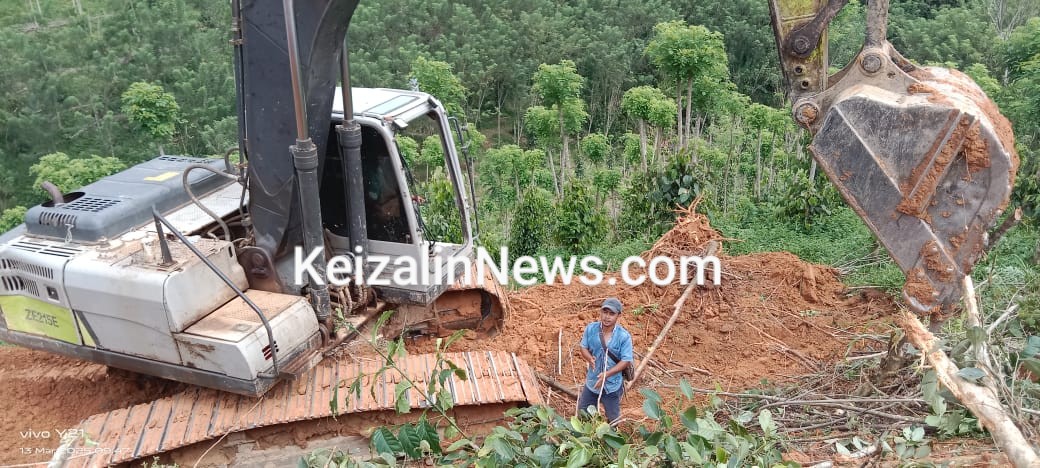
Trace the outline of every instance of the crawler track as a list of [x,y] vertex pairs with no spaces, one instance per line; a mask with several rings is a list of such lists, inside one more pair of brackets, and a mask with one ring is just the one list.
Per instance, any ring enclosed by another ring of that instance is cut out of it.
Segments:
[[[392,370],[374,377],[381,364],[373,360],[365,363],[327,360],[311,371],[306,379],[279,384],[262,398],[251,398],[207,389],[193,388],[166,398],[91,416],[79,425],[77,438],[64,444],[54,457],[59,466],[76,467],[97,467],[128,462],[243,431],[335,416],[393,410],[395,385],[402,380],[401,374]],[[471,376],[465,381],[452,376],[449,386],[456,406],[537,404],[542,402],[535,377],[530,367],[514,354],[500,351],[474,351],[444,355]],[[435,355],[411,355],[399,364],[409,379],[422,389],[433,371]],[[359,398],[345,399],[349,385],[358,375],[363,375],[362,392]],[[430,405],[416,389],[410,389],[407,394],[412,408],[423,408]],[[333,414],[330,403],[338,386],[338,410]]]

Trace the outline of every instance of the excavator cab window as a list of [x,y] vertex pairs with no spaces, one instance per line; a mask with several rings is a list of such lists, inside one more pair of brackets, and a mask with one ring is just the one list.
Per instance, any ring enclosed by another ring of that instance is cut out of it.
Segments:
[[403,243],[412,243],[400,187],[387,145],[379,133],[370,128],[363,127],[362,159],[365,203],[368,237],[375,240]]
[[[368,238],[381,241],[410,244],[412,240],[401,192],[387,142],[381,133],[369,126],[362,126],[362,145],[361,149],[365,206]],[[324,164],[321,188],[322,210],[322,218],[326,229],[338,236],[346,238],[349,234],[346,214],[347,206],[347,196],[342,169],[340,151],[333,138],[333,144],[328,145]],[[330,134],[335,135],[334,129]]]

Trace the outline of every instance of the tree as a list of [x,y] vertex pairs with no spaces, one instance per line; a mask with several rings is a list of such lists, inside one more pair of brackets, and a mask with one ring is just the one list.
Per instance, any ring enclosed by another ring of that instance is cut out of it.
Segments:
[[595,164],[599,164],[604,162],[609,154],[611,149],[606,136],[601,133],[593,133],[584,137],[581,141],[580,145],[582,153],[589,161]]
[[419,143],[414,139],[405,135],[398,135],[396,139],[399,153],[408,166],[413,166],[419,162],[420,156]]
[[507,206],[511,206],[521,199],[524,188],[533,184],[537,168],[544,164],[544,155],[541,151],[533,150],[525,150],[515,145],[507,145],[502,147],[490,149],[482,159],[479,168],[481,181],[489,196],[497,202]]
[[559,141],[554,138],[559,131],[558,120],[555,112],[542,106],[535,106],[527,109],[524,115],[524,126],[527,131],[541,147],[545,149],[550,172],[553,178],[553,188],[557,196],[562,195],[562,168],[560,177],[557,174],[551,150]]
[[426,200],[420,207],[425,229],[424,236],[428,239],[440,242],[462,243],[462,229],[461,218],[456,202],[454,189],[452,183],[445,174],[443,168],[438,166],[429,179],[419,190]]
[[557,210],[558,214],[555,232],[555,238],[560,246],[574,253],[584,253],[589,251],[604,238],[607,232],[607,219],[602,206],[596,204],[587,187],[589,182],[581,180],[576,180],[567,186],[563,198],[558,205]]
[[127,115],[128,120],[142,129],[154,140],[158,142],[160,155],[164,154],[163,143],[170,140],[176,132],[176,126],[179,121],[180,108],[172,94],[166,92],[161,86],[144,82],[135,82],[121,96],[122,112]]
[[39,193],[43,193],[39,187],[43,182],[48,181],[52,183],[65,193],[69,192],[120,171],[126,167],[124,163],[117,158],[109,157],[92,156],[88,158],[71,158],[64,153],[59,152],[46,155],[40,158],[38,163],[31,166],[30,173],[36,176],[34,183]]
[[538,187],[531,187],[524,192],[523,197],[514,214],[508,243],[511,255],[515,258],[526,255],[535,255],[543,250],[550,242],[553,229],[553,220],[556,219],[555,210],[552,201],[552,194]]
[[677,109],[662,91],[657,88],[649,86],[641,86],[627,90],[622,98],[621,108],[624,113],[637,120],[639,126],[640,146],[640,154],[643,170],[647,170],[647,123],[650,122],[659,129],[661,124],[670,125]]
[[[678,148],[685,148],[688,142],[693,119],[694,83],[701,83],[702,89],[697,93],[702,96],[707,96],[715,90],[703,89],[703,86],[728,80],[728,62],[721,34],[710,31],[703,26],[689,25],[682,21],[672,21],[658,24],[654,29],[654,35],[646,49],[646,53],[653,65],[674,82],[676,93]],[[686,96],[685,121],[681,112],[682,95],[685,90]]]
[[0,212],[0,234],[6,232],[23,223],[27,209],[22,206],[18,206],[7,209]]
[[584,80],[577,72],[573,61],[563,60],[559,64],[553,65],[541,64],[533,77],[533,84],[532,91],[539,96],[543,105],[555,110],[557,115],[561,146],[561,163],[560,172],[561,176],[565,176],[570,166],[569,159],[569,134],[578,131],[581,125],[587,118],[587,113],[580,98],[580,94]]
[[460,80],[453,74],[451,65],[446,62],[428,59],[424,56],[419,56],[412,63],[409,78],[417,81],[419,89],[437,98],[444,106],[449,115],[464,116],[463,104],[465,104],[467,91]]

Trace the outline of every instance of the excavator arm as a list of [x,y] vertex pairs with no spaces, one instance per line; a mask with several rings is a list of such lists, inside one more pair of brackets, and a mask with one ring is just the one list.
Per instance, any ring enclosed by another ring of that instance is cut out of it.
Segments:
[[864,221],[906,275],[903,297],[916,312],[941,320],[951,315],[963,295],[961,282],[988,248],[988,231],[1007,206],[1019,162],[1010,123],[971,78],[955,70],[914,65],[900,55],[886,39],[889,0],[872,0],[867,4],[866,39],[860,52],[842,71],[828,75],[827,26],[848,0],[770,0],[771,15],[783,73],[789,88],[794,119],[813,134],[810,152],[846,201]]

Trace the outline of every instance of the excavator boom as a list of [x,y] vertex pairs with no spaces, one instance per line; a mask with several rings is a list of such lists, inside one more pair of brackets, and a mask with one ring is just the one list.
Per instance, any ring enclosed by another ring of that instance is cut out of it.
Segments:
[[868,3],[866,39],[861,51],[843,70],[828,76],[826,26],[848,0],[813,1],[769,0],[782,71],[789,86],[795,120],[814,134],[810,151],[847,202],[865,222],[906,275],[903,297],[914,310],[940,320],[952,314],[963,295],[961,282],[988,247],[988,231],[1007,206],[1019,162],[1009,122],[972,79],[956,70],[916,66],[901,56],[886,39],[888,0],[873,0]]

